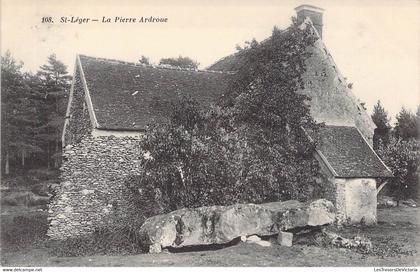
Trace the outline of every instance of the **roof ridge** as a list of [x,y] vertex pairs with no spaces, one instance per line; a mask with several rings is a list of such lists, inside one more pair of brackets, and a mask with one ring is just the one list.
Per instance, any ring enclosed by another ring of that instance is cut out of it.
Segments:
[[148,64],[138,63],[120,60],[108,58],[96,57],[89,56],[82,54],[78,54],[78,56],[93,59],[99,61],[109,62],[112,63],[121,64],[139,67],[147,67],[151,68],[160,69],[173,70],[190,72],[205,73],[227,74],[231,74],[235,73],[231,71],[225,71],[211,70],[203,69],[205,70],[199,69],[183,68],[174,66],[166,65],[160,65]]

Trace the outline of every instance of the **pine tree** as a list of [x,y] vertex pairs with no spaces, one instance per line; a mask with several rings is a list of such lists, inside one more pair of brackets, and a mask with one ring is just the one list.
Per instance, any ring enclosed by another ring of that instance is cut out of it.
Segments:
[[21,70],[24,63],[19,63],[14,59],[8,50],[0,61],[2,65],[1,69],[2,79],[1,77],[2,91],[2,127],[1,131],[2,135],[2,156],[3,174],[10,174],[11,161],[13,166],[14,170],[26,167],[26,158],[32,154],[40,151],[40,148],[34,140],[32,128],[36,126],[37,121],[36,108],[36,103],[34,99],[34,93],[27,81],[32,76],[29,74],[24,74]]
[[147,65],[150,65],[150,61],[149,58],[143,55],[142,55],[140,59],[139,58],[139,63]]
[[52,54],[48,58],[47,64],[42,65],[37,75],[40,79],[41,86],[40,87],[40,100],[43,101],[43,105],[39,109],[39,113],[41,117],[41,126],[39,127],[38,140],[43,141],[43,148],[46,154],[46,164],[48,168],[52,167],[56,168],[60,165],[61,151],[61,134],[65,116],[68,93],[70,85],[71,76],[68,75],[67,68],[61,61],[57,60],[56,55]]
[[419,135],[419,129],[418,125],[419,123],[418,119],[419,120],[417,116],[419,116],[419,110],[418,110],[416,115],[414,114],[410,111],[403,107],[402,108],[396,117],[397,121],[395,127],[395,135],[399,138],[404,139],[402,140],[407,140],[411,138],[418,139]]
[[390,119],[387,112],[382,105],[379,99],[377,103],[374,107],[373,114],[371,115],[372,119],[376,126],[377,127],[374,132],[373,145],[373,146],[375,150],[380,146],[378,145],[382,144],[386,146],[389,142],[389,136],[391,127],[389,123]]

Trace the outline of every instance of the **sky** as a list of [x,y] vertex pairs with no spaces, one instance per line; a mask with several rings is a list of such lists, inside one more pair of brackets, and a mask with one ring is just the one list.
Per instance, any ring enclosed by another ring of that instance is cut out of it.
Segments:
[[[274,26],[285,28],[290,25],[291,17],[295,15],[294,8],[302,4],[311,4],[325,9],[324,15],[323,40],[333,57],[340,71],[353,85],[353,91],[371,112],[374,105],[379,98],[391,117],[395,116],[403,106],[413,111],[420,102],[420,1],[414,0],[326,1],[306,0],[276,0],[242,1],[221,0],[203,1],[183,0],[175,1],[123,0],[117,1],[101,0],[67,1],[41,0],[1,0],[1,50],[3,55],[6,50],[10,50],[14,58],[24,62],[24,70],[36,72],[39,67],[46,62],[48,56],[53,53],[68,66],[68,70],[72,74],[76,54],[124,60],[136,62],[143,54],[156,63],[163,57],[188,56],[198,61],[202,70],[220,58],[235,52],[236,44],[243,45],[245,41],[255,38],[258,42],[269,36]],[[109,23],[93,22],[81,24],[73,23],[60,23],[60,17],[71,17],[96,18],[101,21],[103,17],[164,17],[168,18],[168,23]],[[51,16],[55,23],[41,23],[41,18]]]

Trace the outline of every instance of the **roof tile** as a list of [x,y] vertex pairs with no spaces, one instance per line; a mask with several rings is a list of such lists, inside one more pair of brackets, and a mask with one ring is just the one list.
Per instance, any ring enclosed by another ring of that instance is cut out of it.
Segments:
[[88,89],[91,97],[94,111],[101,129],[143,130],[147,125],[154,122],[167,121],[171,103],[179,99],[183,95],[192,95],[204,108],[216,101],[226,88],[229,73],[191,70],[136,64],[112,60],[96,58],[80,55],[80,59]]
[[392,173],[386,167],[364,139],[356,127],[346,126],[326,126],[321,128],[318,133],[309,132],[309,135],[318,142],[318,149],[324,156],[335,171],[338,177],[354,178],[359,177],[393,177]]

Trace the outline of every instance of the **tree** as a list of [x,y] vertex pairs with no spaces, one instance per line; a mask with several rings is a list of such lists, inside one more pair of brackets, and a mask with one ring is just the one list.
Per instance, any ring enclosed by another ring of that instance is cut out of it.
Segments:
[[19,107],[18,103],[23,87],[23,79],[21,71],[23,64],[21,63],[16,63],[16,60],[11,55],[10,51],[6,51],[5,55],[1,59],[1,76],[2,106],[1,108],[2,112],[1,117],[2,127],[1,131],[2,141],[2,162],[4,161],[4,167],[3,167],[5,174],[10,174],[10,158],[11,154],[19,145],[16,137],[20,136],[21,134],[19,130],[19,122],[15,117]]
[[418,126],[419,122],[416,116],[410,111],[403,107],[402,108],[396,117],[397,121],[394,128],[395,134],[398,138],[400,138],[404,140],[407,140],[411,138],[418,139],[419,137],[419,128]]
[[374,107],[373,114],[371,115],[372,119],[376,126],[376,128],[374,132],[373,145],[374,149],[376,150],[381,143],[387,145],[389,141],[389,136],[391,128],[390,124],[389,123],[390,119],[387,112],[383,107],[379,99],[377,103]]
[[404,141],[402,138],[390,137],[390,141],[388,145],[380,145],[377,151],[379,155],[385,163],[391,170],[394,176],[390,185],[392,191],[396,197],[397,201],[411,197],[414,198],[418,198],[418,191],[420,172],[419,162],[420,158],[420,142],[412,138]]
[[180,56],[177,58],[163,58],[159,61],[159,65],[168,65],[181,68],[192,69],[197,69],[199,64],[199,63],[188,57],[184,57]]
[[36,111],[36,103],[35,99],[36,91],[31,88],[30,82],[33,76],[22,72],[23,63],[18,63],[12,56],[9,50],[5,54],[1,59],[2,109],[2,127],[1,131],[2,135],[2,163],[5,174],[10,174],[10,162],[13,158],[13,163],[14,169],[21,168],[25,168],[25,158],[32,153],[40,152],[41,150],[34,139],[32,127],[35,127],[38,121]]
[[310,197],[312,187],[316,186],[315,179],[320,168],[313,156],[315,145],[307,136],[305,130],[317,130],[319,126],[309,114],[308,97],[297,92],[303,86],[302,75],[305,71],[305,60],[308,55],[306,50],[315,40],[308,29],[300,30],[295,21],[292,27],[285,33],[275,29],[271,38],[263,44],[259,44],[254,40],[249,47],[240,52],[244,59],[244,64],[240,67],[230,83],[230,88],[224,95],[220,105],[204,113],[193,99],[187,99],[174,105],[172,117],[169,124],[154,124],[149,127],[141,141],[141,148],[144,152],[142,166],[144,173],[132,186],[137,193],[141,183],[153,184],[158,193],[156,194],[167,210],[216,204],[247,203],[260,203],[294,198],[304,200]]
[[46,163],[48,168],[52,167],[56,168],[60,165],[61,151],[61,134],[65,117],[67,98],[70,85],[70,81],[72,77],[68,75],[67,68],[61,61],[57,60],[56,55],[54,53],[48,57],[48,62],[40,67],[40,69],[37,74],[40,79],[40,85],[41,96],[38,98],[43,102],[41,107],[38,109],[41,117],[41,123],[38,129],[38,140],[43,141],[43,148],[46,154]]
[[[149,126],[141,142],[141,149],[146,152],[141,167],[145,173],[140,177],[131,181],[130,187],[135,194],[139,194],[139,188],[145,188],[142,193],[153,192],[156,188],[159,193],[159,200],[156,206],[161,205],[163,211],[168,211],[186,207],[197,207],[205,205],[221,205],[232,204],[241,200],[241,191],[235,184],[236,180],[234,176],[239,175],[239,167],[233,167],[238,161],[232,148],[236,143],[216,124],[213,111],[207,112],[200,110],[199,104],[189,96],[173,104],[170,124],[156,124]],[[146,199],[145,203],[150,202],[154,199]],[[143,197],[138,195],[138,199]]]
[[140,59],[139,58],[139,63],[147,65],[150,65],[150,61],[149,58],[143,55],[142,55]]
[[242,51],[243,61],[235,75],[229,94],[225,95],[226,99],[225,104],[231,113],[234,125],[240,136],[247,146],[248,151],[243,158],[244,167],[241,182],[245,184],[244,188],[252,195],[252,191],[261,190],[265,191],[257,201],[269,201],[291,199],[291,198],[304,199],[308,197],[310,193],[308,189],[312,186],[316,186],[314,180],[318,173],[318,165],[313,156],[315,145],[308,138],[304,130],[316,130],[320,127],[311,117],[307,101],[311,98],[297,92],[303,85],[302,74],[306,71],[305,61],[309,55],[307,48],[314,43],[315,38],[310,32],[309,28],[301,30],[295,20],[293,24],[285,33],[275,28],[270,39],[259,45],[255,40],[249,43],[249,47]]

